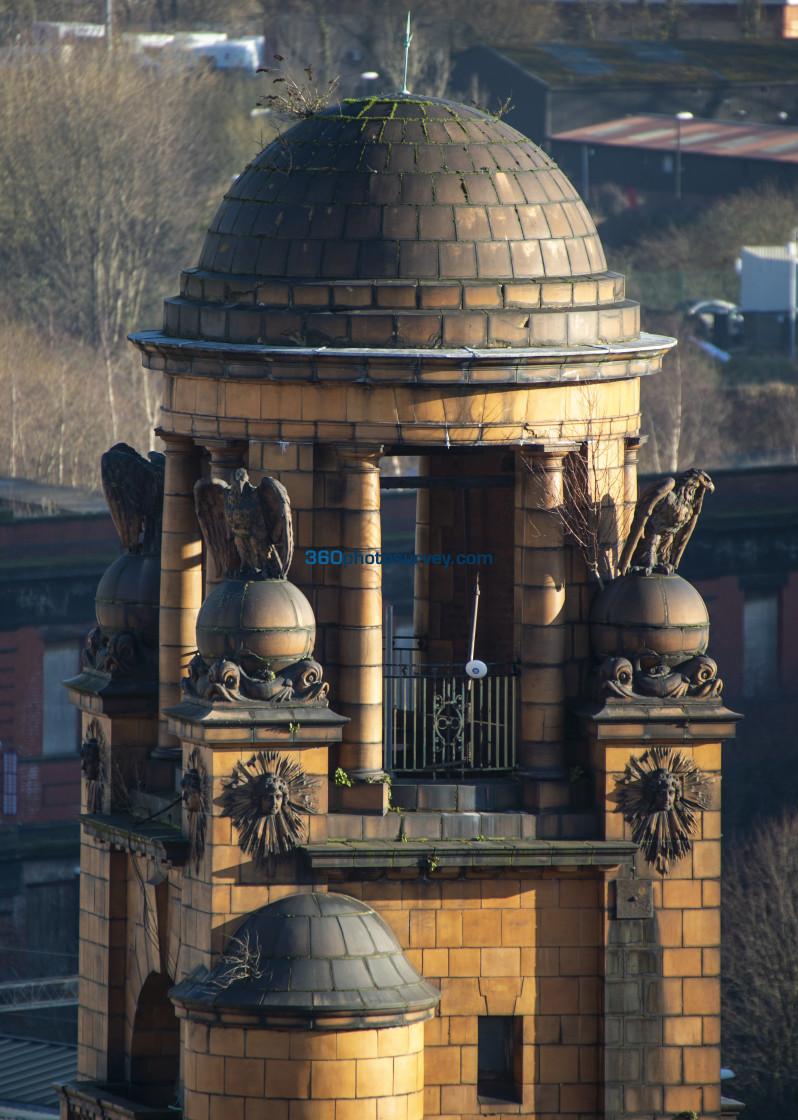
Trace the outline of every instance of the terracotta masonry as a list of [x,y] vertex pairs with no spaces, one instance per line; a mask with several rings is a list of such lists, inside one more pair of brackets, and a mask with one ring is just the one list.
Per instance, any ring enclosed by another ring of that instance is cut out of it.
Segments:
[[[632,570],[618,578],[623,541],[642,515],[636,490],[640,377],[656,374],[673,340],[640,332],[639,310],[607,267],[592,220],[570,183],[537,146],[500,122],[451,102],[400,95],[345,103],[298,123],[256,157],[222,200],[196,268],[186,269],[160,329],[131,336],[147,368],[163,371],[163,471],[124,451],[127,472],[107,476],[109,503],[136,525],[143,478],[162,495],[161,555],[111,603],[101,602],[84,672],[68,684],[84,720],[84,764],[79,1082],[61,1087],[62,1120],[164,1120],[179,1108],[187,1120],[468,1120],[511,1113],[543,1120],[664,1120],[683,1110],[720,1120],[719,980],[719,782],[721,742],[735,731],[706,648],[706,611],[696,592],[672,572]],[[383,631],[380,458],[417,458],[413,634],[401,653]],[[466,676],[477,569],[481,595],[474,653],[486,673]],[[157,672],[142,636],[160,628]],[[664,814],[674,846],[657,841]]]

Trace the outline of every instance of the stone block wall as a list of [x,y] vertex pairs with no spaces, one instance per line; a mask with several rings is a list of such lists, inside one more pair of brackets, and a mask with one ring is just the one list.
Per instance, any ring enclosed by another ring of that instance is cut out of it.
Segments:
[[[220,815],[224,780],[230,777],[236,764],[245,763],[258,751],[278,751],[281,757],[300,764],[305,772],[317,781],[313,794],[318,810],[316,815],[304,816],[309,840],[323,842],[327,836],[328,746],[313,739],[313,732],[300,727],[294,732],[284,725],[279,728],[202,728],[199,733],[206,741],[202,743],[184,740],[185,767],[193,765],[189,759],[195,749],[206,774],[209,806],[205,852],[198,869],[191,859],[182,870],[182,896],[180,906],[181,938],[181,975],[200,965],[210,968],[216,955],[222,951],[244,915],[296,890],[315,889],[309,879],[303,884],[303,874],[295,856],[277,861],[270,873],[256,866],[254,860],[240,848],[238,833],[231,819]],[[306,746],[295,740],[306,734],[313,740]],[[184,827],[188,834],[188,812],[183,809]]]
[[127,952],[126,927],[126,858],[124,854],[104,847],[84,829],[81,851],[79,972],[78,1065],[79,1076],[86,1079],[119,1080],[123,1075]]
[[349,1031],[300,1031],[212,1025],[190,1020],[183,1020],[185,1112],[193,1120],[421,1120],[424,1115],[424,1024]]
[[369,903],[392,928],[412,965],[443,992],[438,1014],[425,1024],[425,1117],[472,1120],[490,1110],[480,1106],[477,1089],[479,1017],[508,1016],[517,1020],[513,1058],[517,1080],[515,1111],[562,1117],[596,1116],[600,1113],[599,1022],[602,997],[600,975],[603,933],[599,907],[601,879],[593,873],[569,870],[468,874],[462,879],[455,870],[433,872],[422,882],[415,871],[406,878],[390,872],[383,879],[333,882],[330,887]]

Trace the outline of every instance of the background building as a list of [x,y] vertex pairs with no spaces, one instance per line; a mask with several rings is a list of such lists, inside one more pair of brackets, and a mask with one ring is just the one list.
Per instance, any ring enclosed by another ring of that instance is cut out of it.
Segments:
[[[15,479],[0,481],[0,613],[2,633],[0,656],[0,749],[2,753],[2,799],[0,815],[0,1034],[74,1041],[77,995],[77,935],[79,832],[76,817],[80,804],[80,726],[62,681],[79,670],[81,650],[94,623],[94,598],[99,577],[119,546],[105,504],[99,495]],[[68,977],[54,992],[36,982]]]

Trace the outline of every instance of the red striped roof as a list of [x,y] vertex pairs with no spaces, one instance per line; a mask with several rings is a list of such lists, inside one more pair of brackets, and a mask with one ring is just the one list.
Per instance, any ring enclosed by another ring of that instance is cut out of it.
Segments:
[[[721,157],[737,157],[776,162],[798,163],[798,128],[785,126],[696,119],[680,122],[682,152]],[[645,149],[672,152],[677,138],[677,122],[675,117],[659,115],[635,115],[554,134],[552,140],[585,143],[590,145]]]

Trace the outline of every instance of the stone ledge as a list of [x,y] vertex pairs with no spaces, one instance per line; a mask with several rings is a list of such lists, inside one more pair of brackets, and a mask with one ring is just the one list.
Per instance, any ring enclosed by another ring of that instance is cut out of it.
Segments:
[[502,813],[484,812],[406,811],[392,811],[383,816],[348,813],[328,814],[328,834],[331,840],[358,841],[399,841],[403,834],[409,840],[447,840],[460,841],[486,837],[493,839],[518,839],[533,840],[537,835],[537,819],[534,815],[521,812]]
[[405,811],[436,811],[452,813],[507,813],[521,808],[521,784],[515,780],[447,781],[415,781],[411,778],[396,777],[391,784],[391,796],[393,805]]
[[680,741],[735,738],[737,724],[744,716],[725,708],[721,700],[688,699],[664,701],[657,699],[613,700],[603,702],[573,706],[572,711],[577,720],[600,740],[630,739],[643,742],[669,740]]
[[474,841],[335,841],[324,844],[309,844],[301,846],[314,870],[341,869],[358,870],[363,869],[425,867],[430,871],[440,868],[536,867],[547,868],[563,866],[578,867],[610,868],[634,859],[637,848],[634,843],[622,841],[534,841],[505,839]]
[[69,691],[70,701],[79,709],[89,712],[108,715],[133,714],[156,715],[158,710],[158,680],[129,679],[113,680],[109,675],[85,668],[79,675],[64,682]]
[[181,739],[223,746],[230,745],[237,750],[244,744],[254,745],[277,744],[285,749],[298,748],[340,741],[342,727],[348,722],[348,718],[337,714],[324,703],[310,704],[271,704],[251,702],[232,703],[185,700],[179,704],[163,711],[168,720],[168,730]]
[[143,855],[177,867],[183,866],[188,859],[190,842],[179,829],[154,820],[138,820],[125,813],[106,814],[81,814],[78,819],[97,839],[119,849]]
[[194,375],[226,378],[308,382],[345,381],[383,384],[434,383],[440,379],[446,384],[552,384],[598,378],[616,381],[658,372],[663,354],[673,347],[674,339],[642,332],[627,342],[562,346],[506,347],[485,348],[465,346],[435,349],[352,346],[283,347],[178,338],[153,330],[129,335],[130,341],[141,351],[144,368],[169,370]]
[[124,1118],[124,1120],[172,1120],[176,1115],[174,1109],[153,1107],[124,1095],[125,1091],[128,1087],[126,1083],[105,1083],[97,1081],[78,1081],[54,1086],[62,1103],[62,1113],[73,1120],[77,1117],[95,1117],[99,1120],[111,1120],[111,1118]]

